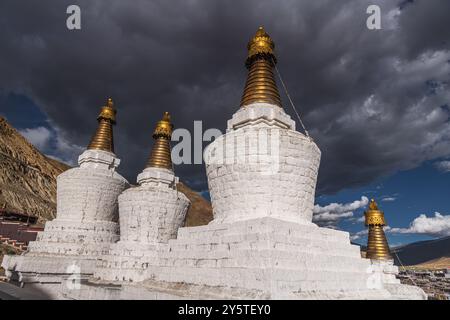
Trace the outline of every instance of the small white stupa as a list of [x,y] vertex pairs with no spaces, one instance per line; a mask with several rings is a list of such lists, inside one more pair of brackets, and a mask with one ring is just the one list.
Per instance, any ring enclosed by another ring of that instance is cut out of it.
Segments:
[[[273,41],[261,26],[249,43],[246,65],[249,71],[240,108],[228,122],[227,132],[209,145],[205,151],[206,171],[215,219],[208,225],[196,227],[180,227],[189,202],[177,193],[174,187],[176,180],[168,160],[168,120],[163,118],[164,130],[155,130],[156,141],[149,165],[138,177],[139,186],[124,191],[126,183],[113,173],[113,164],[107,169],[100,168],[101,163],[91,161],[93,167],[79,168],[92,176],[78,179],[86,183],[67,194],[67,184],[58,183],[58,213],[67,208],[72,220],[54,220],[25,256],[7,259],[5,266],[9,273],[29,274],[44,273],[40,266],[45,257],[83,257],[85,247],[76,242],[72,245],[80,251],[66,249],[72,233],[65,230],[75,225],[81,228],[87,203],[94,207],[88,217],[102,219],[111,218],[108,223],[112,224],[118,196],[120,221],[120,242],[110,245],[118,236],[108,238],[110,250],[98,250],[90,256],[99,260],[94,271],[90,262],[87,269],[93,276],[77,288],[61,285],[58,291],[61,297],[75,299],[178,299],[182,298],[257,299],[423,299],[427,297],[420,288],[398,284],[392,277],[396,270],[383,267],[375,268],[372,260],[361,258],[359,246],[351,244],[348,232],[318,227],[312,220],[316,184],[321,153],[316,144],[307,136],[295,130],[295,123],[283,110],[273,72],[276,62]],[[97,170],[109,171],[109,180],[105,181],[103,190],[97,183]],[[90,243],[102,242],[103,229],[96,229],[89,233],[94,239]],[[109,216],[92,201],[105,202],[103,196],[108,199]],[[61,226],[57,238],[49,230],[55,225]],[[97,189],[96,197],[90,197],[83,191]],[[47,268],[60,270],[49,262]],[[36,253],[37,246],[44,248]],[[386,272],[389,276],[379,277]]]
[[111,246],[110,252],[102,257],[94,276],[103,280],[124,281],[141,281],[146,279],[146,270],[157,258],[160,247],[176,237],[178,229],[184,224],[185,218],[190,202],[184,194],[177,191],[176,185],[179,179],[174,174],[171,158],[170,143],[173,126],[170,121],[170,117],[167,111],[158,123],[153,134],[155,142],[145,170],[137,176],[138,187],[132,187],[124,191],[119,197],[120,225],[120,241]]
[[116,113],[112,100],[108,99],[106,106],[102,107],[98,120],[98,128],[87,149],[79,157],[78,161],[79,167],[68,170],[57,177],[57,215],[55,219],[46,223],[44,231],[38,234],[36,241],[30,242],[27,252],[19,256],[5,256],[2,265],[6,271],[7,276],[24,284],[32,284],[44,286],[47,293],[51,296],[58,292],[59,284],[75,274],[82,279],[92,275],[98,259],[101,255],[107,253],[111,244],[119,240],[118,209],[117,196],[129,186],[128,181],[115,171],[121,162],[114,153],[113,132],[112,127],[115,123]]
[[399,285],[401,281],[395,277],[399,272],[398,267],[394,265],[394,261],[383,229],[386,225],[386,221],[383,212],[379,209],[377,204],[374,199],[371,199],[368,209],[365,213],[365,224],[368,228],[368,239],[365,257],[371,261],[371,280],[375,283],[380,282],[391,291],[391,293],[402,296],[407,294],[402,293],[404,286]]

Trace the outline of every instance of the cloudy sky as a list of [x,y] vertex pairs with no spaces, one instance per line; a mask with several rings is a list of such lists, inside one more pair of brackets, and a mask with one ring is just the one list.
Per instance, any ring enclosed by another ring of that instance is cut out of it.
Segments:
[[[318,223],[351,231],[356,241],[364,241],[363,225],[360,218],[369,198],[376,197],[385,211],[390,226],[388,233],[393,244],[434,237],[449,235],[450,204],[447,199],[450,174],[450,29],[448,25],[449,0],[396,1],[388,0],[242,1],[196,0],[132,1],[48,1],[1,0],[0,7],[0,114],[4,116],[44,153],[73,164],[87,143],[96,126],[95,118],[107,97],[112,97],[118,109],[118,123],[115,129],[116,152],[122,159],[120,172],[132,182],[145,163],[152,143],[152,128],[165,110],[171,113],[176,127],[192,130],[194,120],[202,120],[203,129],[217,128],[223,131],[227,121],[238,108],[246,74],[244,66],[246,44],[259,25],[263,25],[275,42],[280,71],[311,135],[323,151],[317,194],[316,219]],[[203,165],[179,165],[175,170],[195,190],[206,192],[207,188]],[[367,7],[373,3],[381,7],[381,30],[370,30],[366,27]],[[71,3],[81,7],[81,30],[68,30],[66,9]],[[284,110],[294,115],[284,97]]]

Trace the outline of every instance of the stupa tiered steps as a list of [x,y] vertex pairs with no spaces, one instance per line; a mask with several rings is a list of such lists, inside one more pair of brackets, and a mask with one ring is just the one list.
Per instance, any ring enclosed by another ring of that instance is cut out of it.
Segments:
[[[128,256],[122,254],[119,259],[102,259],[102,267],[97,269],[90,283],[83,285],[81,292],[65,290],[66,297],[79,298],[89,293],[92,297],[106,297],[110,299],[126,299],[132,297],[138,297],[142,299],[183,299],[187,298],[210,299],[397,299],[402,297],[392,295],[388,290],[381,288],[371,288],[371,261],[360,257],[360,247],[350,244],[349,233],[331,229],[321,228],[314,224],[299,224],[272,218],[260,218],[228,224],[219,224],[179,229],[177,239],[170,240],[168,244],[150,247],[142,250],[140,256],[136,256],[136,251]],[[421,299],[421,292],[417,291],[416,299]],[[115,286],[121,286],[120,295]],[[406,298],[412,298],[410,289]],[[140,268],[139,277],[135,274]]]
[[180,282],[219,287],[257,290],[272,298],[314,297],[319,291],[337,297],[340,291],[354,292],[367,290],[367,284],[369,261],[361,259],[359,247],[350,245],[348,233],[329,229],[320,228],[313,224],[307,225],[296,224],[271,218],[261,218],[259,219],[222,225],[180,229],[177,239],[170,242],[168,250],[160,254],[159,260],[160,266],[148,277],[157,280],[171,282]]

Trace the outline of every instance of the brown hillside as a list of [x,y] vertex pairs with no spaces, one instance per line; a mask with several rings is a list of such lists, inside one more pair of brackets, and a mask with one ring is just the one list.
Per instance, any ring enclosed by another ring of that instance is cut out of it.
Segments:
[[415,267],[419,268],[428,269],[446,269],[450,268],[450,257],[443,257],[435,259],[416,265]]
[[178,190],[186,195],[191,202],[190,208],[189,208],[185,223],[185,226],[194,226],[205,225],[209,223],[213,219],[212,208],[210,202],[205,199],[198,193],[194,191],[188,187],[184,184],[180,182],[177,186]]
[[11,126],[7,122],[5,119],[0,117],[0,207],[9,210],[28,213],[39,217],[41,222],[55,217],[56,211],[56,177],[69,167],[43,155]]

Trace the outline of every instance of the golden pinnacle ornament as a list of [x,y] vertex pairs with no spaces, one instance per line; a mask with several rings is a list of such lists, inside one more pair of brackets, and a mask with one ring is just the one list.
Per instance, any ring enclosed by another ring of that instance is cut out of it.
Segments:
[[113,102],[111,98],[108,98],[106,106],[102,107],[101,111],[97,119],[99,123],[97,130],[87,148],[88,149],[101,150],[110,152],[114,153],[113,128],[113,126],[116,122],[116,111]]
[[170,120],[170,116],[168,112],[164,112],[163,119],[157,123],[153,136],[155,140],[149,159],[146,166],[147,168],[150,167],[163,168],[167,169],[172,170],[171,152],[170,147],[171,135],[173,130],[173,126]]
[[369,228],[368,233],[368,242],[367,247],[366,258],[370,259],[379,260],[391,260],[392,258],[386,237],[383,228],[386,224],[383,212],[379,210],[377,204],[373,198],[369,204],[369,209],[365,213],[365,225]]
[[255,35],[248,44],[248,56],[246,62],[246,66],[249,71],[240,105],[245,106],[254,103],[269,103],[281,107],[281,101],[274,75],[274,66],[277,61],[274,52],[275,45],[273,41],[261,25]]

